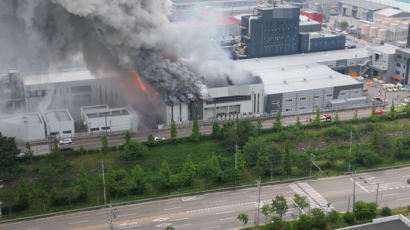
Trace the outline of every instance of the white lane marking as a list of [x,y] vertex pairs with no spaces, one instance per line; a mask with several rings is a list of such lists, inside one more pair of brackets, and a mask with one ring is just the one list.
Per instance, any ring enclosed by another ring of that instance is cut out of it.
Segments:
[[141,227],[141,225],[138,225],[138,222],[132,222],[128,223],[124,223],[119,225],[119,229],[128,229],[136,227]]
[[186,220],[190,218],[185,217],[187,218],[181,218],[173,220],[169,220],[171,221],[175,221]]
[[129,214],[125,214],[119,215],[116,217],[125,217],[129,216],[136,215],[136,213],[131,213]]
[[402,194],[400,193],[393,193],[389,194],[383,195],[383,197],[396,196],[394,195]]
[[221,221],[229,220],[236,219],[236,217],[229,217],[225,218],[219,219]]
[[164,221],[170,219],[168,218],[156,218],[158,219],[154,219],[153,222],[159,222]]
[[397,200],[406,200],[410,199],[410,197],[406,197],[408,198],[404,198],[396,199]]
[[203,230],[206,230],[219,228],[222,226],[217,225],[219,226],[214,226],[202,228],[199,229]]
[[166,208],[163,210],[167,210],[165,211],[169,210],[178,209],[183,207],[179,206],[177,207]]
[[184,202],[198,200],[204,199],[204,196],[192,196],[190,197],[183,197],[180,199]]
[[[366,189],[356,181],[356,185],[357,185],[367,193],[368,193],[370,192]],[[354,178],[350,178],[350,180],[354,183],[355,183],[353,179]]]
[[161,223],[163,224],[159,224],[154,227],[156,227],[160,228],[169,226],[173,223]]
[[80,221],[68,223],[69,225],[73,225],[77,224],[86,223],[89,221],[87,220],[83,220],[81,221]]
[[189,224],[175,225],[174,228],[177,228],[193,225],[189,223]]
[[384,174],[389,175],[394,175],[400,173],[398,172],[387,172]]
[[39,230],[41,228],[35,227],[37,228],[31,228],[26,230]]
[[216,201],[208,202],[213,204],[214,203],[222,203],[226,201],[224,200],[218,200]]
[[221,212],[215,213],[216,215],[225,214],[233,213],[236,211],[223,211],[225,212]]

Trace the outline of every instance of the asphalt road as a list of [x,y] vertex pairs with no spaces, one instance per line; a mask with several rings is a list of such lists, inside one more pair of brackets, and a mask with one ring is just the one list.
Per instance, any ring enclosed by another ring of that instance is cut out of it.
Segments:
[[[101,148],[101,141],[100,136],[88,136],[86,137],[73,139],[73,144],[63,146],[78,150],[81,146],[85,149],[97,149]],[[125,140],[123,134],[119,135],[108,135],[107,138],[109,146],[116,146],[124,144]],[[347,110],[345,111],[339,111],[339,119],[342,120],[353,119],[353,110]],[[285,116],[287,117],[282,117],[281,121],[283,125],[288,125],[295,124],[296,120],[296,116]],[[170,138],[170,130],[156,130],[151,132],[155,136],[161,137]],[[191,136],[191,127],[186,128],[178,128],[178,136],[181,137]],[[371,110],[370,108],[363,108],[358,110],[358,118],[370,116]],[[146,141],[149,133],[145,132],[143,133],[138,133],[135,137],[134,135],[132,139],[140,141]],[[310,118],[314,119],[315,115],[313,114],[303,114],[299,116],[302,123],[307,123]],[[32,149],[35,149],[37,147],[43,147],[43,149],[51,149],[52,143],[51,141],[47,144],[38,144],[32,143]],[[206,126],[201,126],[199,131],[203,134],[210,134],[212,130],[212,126],[208,125]],[[263,128],[268,128],[272,127],[273,119],[269,119],[267,120],[262,120],[262,124]],[[21,143],[17,146],[22,150],[24,150],[24,143]],[[330,112],[328,113],[334,115],[334,112]]]
[[[248,225],[253,225],[257,212],[258,189],[255,187],[230,191],[210,193],[200,195],[141,203],[113,208],[118,217],[114,221],[114,229],[163,229],[167,226],[171,226],[177,229],[235,229],[243,226],[235,217],[240,213],[246,213],[250,216]],[[354,181],[350,175],[336,177],[331,177],[285,184],[262,186],[260,195],[261,205],[269,203],[277,195],[285,195],[290,209],[284,218],[294,219],[300,211],[293,206],[292,196],[296,193],[308,196],[311,208],[322,208],[325,212],[333,208],[344,213],[349,206],[348,201],[352,202],[352,198]],[[410,178],[410,167],[398,169],[357,174],[356,187],[356,201],[361,200],[373,203],[376,199],[376,187],[379,182],[379,189],[378,202],[381,207],[388,206],[392,208],[404,207],[410,204],[410,187],[407,183],[407,178]],[[92,230],[109,229],[108,220],[110,209],[103,209],[94,211],[82,212],[28,221],[0,225],[0,229],[17,230],[59,230],[65,229]],[[260,213],[260,223],[265,223],[265,217]],[[310,209],[306,208],[303,212],[307,213]]]

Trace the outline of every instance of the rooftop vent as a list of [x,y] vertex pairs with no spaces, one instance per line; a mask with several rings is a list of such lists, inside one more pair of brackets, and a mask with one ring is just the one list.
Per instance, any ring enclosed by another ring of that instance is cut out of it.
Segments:
[[285,79],[283,82],[284,84],[288,84],[288,83]]
[[307,82],[307,79],[305,78],[302,79],[304,80],[302,81]]
[[329,75],[329,78],[333,79],[333,75]]
[[309,68],[311,66],[307,65],[306,64],[306,68]]
[[280,69],[283,71],[285,71],[285,68],[283,67]]

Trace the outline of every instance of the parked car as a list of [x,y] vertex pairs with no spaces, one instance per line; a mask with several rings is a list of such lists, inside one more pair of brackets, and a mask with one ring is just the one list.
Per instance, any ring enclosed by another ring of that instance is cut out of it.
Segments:
[[166,138],[164,137],[155,137],[154,140],[157,141],[166,140]]
[[72,142],[71,138],[65,138],[59,141],[60,146],[61,145],[73,144],[72,143]]
[[383,111],[379,109],[376,109],[375,112],[376,115],[382,115],[383,113]]
[[20,153],[16,155],[16,158],[21,158],[25,157],[25,153]]
[[325,114],[320,116],[320,121],[325,122],[331,122],[332,120],[332,118],[330,114]]

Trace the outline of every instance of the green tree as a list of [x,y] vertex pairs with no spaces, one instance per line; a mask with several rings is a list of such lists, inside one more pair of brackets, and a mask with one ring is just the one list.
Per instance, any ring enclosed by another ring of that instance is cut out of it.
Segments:
[[309,206],[309,204],[307,200],[307,198],[306,196],[302,196],[298,194],[294,194],[293,200],[295,204],[294,203],[295,209],[296,207],[299,211],[299,216],[303,210],[307,207]]
[[335,165],[336,161],[336,157],[337,153],[336,152],[336,148],[334,144],[332,142],[332,145],[331,143],[327,149],[327,153],[326,155],[327,159],[327,163],[326,163],[328,168],[333,168]]
[[339,27],[343,30],[346,30],[349,26],[348,22],[345,20],[342,21],[338,23]]
[[288,177],[289,176],[291,175],[291,158],[289,149],[289,145],[287,144],[285,144],[283,158],[283,167],[284,171]]
[[272,212],[274,212],[278,215],[279,215],[282,220],[283,215],[288,211],[288,206],[286,200],[283,196],[279,195],[277,195],[272,201],[272,206],[271,204],[272,210]]
[[155,140],[153,135],[151,134],[150,133],[147,137],[147,142],[148,146],[153,146],[155,144]]
[[312,226],[317,229],[326,229],[327,221],[325,213],[319,208],[315,208],[311,210],[312,222]]
[[266,152],[265,142],[263,138],[261,137],[255,138],[251,137],[245,145],[243,149],[243,152],[244,158],[248,166],[255,166],[256,164],[257,158],[260,152]]
[[84,168],[82,166],[79,171],[79,174],[77,180],[77,189],[79,193],[79,197],[78,197],[80,201],[87,201],[88,199],[89,182],[88,177]]
[[297,114],[296,119],[296,124],[294,124],[298,127],[301,127],[302,124],[301,123],[299,114]]
[[220,166],[218,157],[214,154],[213,153],[210,159],[210,169],[212,173],[212,176],[214,180],[219,181],[221,178],[223,172]]
[[129,161],[135,160],[140,158],[144,156],[148,151],[147,147],[139,142],[131,139],[127,145],[126,144],[122,153],[121,152],[121,157],[126,160]]
[[274,123],[273,124],[273,129],[275,132],[279,132],[281,129],[281,114],[279,110],[276,114]]
[[48,202],[49,206],[54,207],[55,210],[57,203],[56,205],[57,195],[58,195],[57,192],[57,188],[54,186],[53,186],[49,194],[48,198]]
[[194,116],[193,124],[192,129],[191,140],[195,142],[199,142],[200,140],[200,134],[201,136],[199,129],[199,124],[196,116]]
[[227,121],[223,123],[223,126],[221,132],[221,146],[225,148],[227,152],[231,153],[235,152],[235,145],[237,144],[238,140],[237,126],[236,126],[234,122],[230,121]]
[[295,226],[297,230],[311,230],[312,228],[312,220],[310,216],[303,214],[299,216],[299,220],[296,221]]
[[409,154],[404,154],[404,149],[402,141],[400,138],[397,138],[393,140],[392,148],[393,154],[397,159],[405,159],[408,155]]
[[30,160],[31,163],[33,156],[33,152],[31,148],[31,146],[29,142],[26,142],[25,145],[25,154]]
[[165,189],[170,187],[171,183],[170,184],[171,175],[169,166],[167,162],[167,161],[164,160],[162,163],[161,170],[160,168],[159,175],[160,183],[161,187]]
[[15,167],[16,165],[16,160],[15,156],[20,152],[17,148],[14,138],[4,137],[0,132],[0,178],[5,180],[14,177],[17,167]]
[[268,218],[269,218],[272,213],[272,210],[271,205],[267,204],[266,204],[264,205],[263,205],[261,209],[261,213],[265,216],[265,222],[266,222]]
[[374,122],[375,121],[377,121],[377,116],[375,111],[375,107],[373,104],[371,107],[371,111],[370,120]]
[[132,192],[135,194],[139,194],[143,192],[144,192],[146,185],[146,178],[143,171],[141,167],[137,164],[134,168],[134,169],[131,175],[132,180],[133,184]]
[[280,148],[277,145],[272,143],[267,146],[267,151],[269,155],[270,160],[272,169],[273,171],[272,173],[276,175],[279,175],[283,173],[281,173],[282,157],[282,152]]
[[256,166],[255,168],[258,174],[258,175],[262,177],[262,176],[267,175],[270,170],[270,162],[269,157],[266,151],[261,151],[263,152],[259,152],[257,156]]
[[315,114],[315,118],[313,122],[313,124],[317,126],[320,125],[320,112],[319,108],[317,108]]
[[392,103],[390,108],[390,112],[388,113],[388,117],[391,119],[395,119],[397,115],[395,110],[394,99],[392,99]]
[[170,133],[171,140],[175,140],[177,137],[177,129],[174,121],[172,120],[171,124]]
[[219,137],[220,133],[220,128],[218,122],[214,121],[213,123],[212,130],[212,134],[211,134],[214,139],[217,139]]
[[54,139],[53,144],[51,151],[51,154],[57,154],[59,151],[58,143],[57,139]]
[[257,137],[258,133],[255,126],[253,125],[249,119],[246,119],[242,120],[237,120],[236,124],[237,124],[236,130],[237,134],[236,133],[237,138],[237,142],[240,148],[242,148],[248,141],[250,137]]
[[356,107],[354,110],[353,116],[353,120],[356,121],[358,120],[358,110]]
[[246,225],[248,223],[248,219],[249,219],[247,214],[246,213],[242,213],[238,215],[237,218],[237,219],[243,223],[243,225]]
[[125,144],[128,144],[131,139],[131,135],[129,131],[126,131],[125,136]]
[[183,168],[181,173],[184,183],[184,184],[189,185],[191,184],[193,179],[194,179],[196,172],[195,166],[194,165],[190,158],[190,155],[187,155],[186,160],[183,166]]
[[354,210],[354,215],[357,221],[358,220],[370,220],[376,217],[376,211],[377,207],[376,203],[366,203],[362,201],[359,201],[355,203]]
[[384,217],[391,216],[392,214],[392,213],[391,209],[387,207],[383,207],[381,211],[381,215]]
[[108,151],[108,144],[107,137],[108,136],[104,135],[102,136],[101,137],[101,142],[102,146],[101,151],[103,153],[107,153]]
[[259,118],[258,118],[256,126],[257,135],[261,135],[262,125],[261,119]]
[[339,222],[340,218],[340,213],[333,209],[334,210],[331,210],[328,214],[328,220],[331,222],[329,223],[333,223],[335,224]]
[[24,210],[28,208],[29,207],[30,199],[30,192],[28,187],[22,177],[20,177],[19,182],[18,190],[17,191],[18,197],[17,201],[17,205],[16,205],[20,210]]

